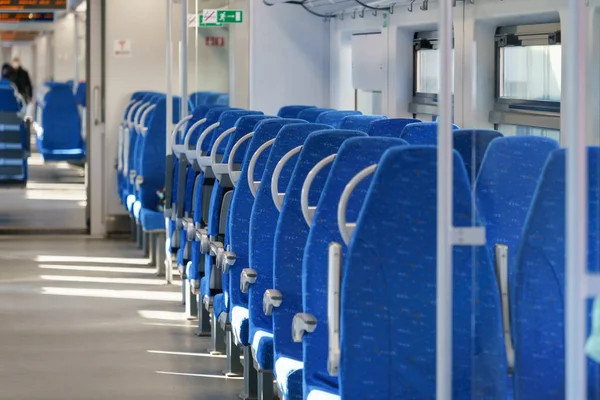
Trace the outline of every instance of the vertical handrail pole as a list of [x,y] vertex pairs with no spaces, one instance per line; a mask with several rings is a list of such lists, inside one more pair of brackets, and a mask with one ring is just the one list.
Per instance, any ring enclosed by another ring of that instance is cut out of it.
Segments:
[[[172,150],[170,137],[173,126],[173,112],[172,73],[173,56],[172,39],[172,0],[166,0],[167,4],[167,11],[166,15],[167,21],[167,27],[166,68],[166,80],[167,78],[166,91],[166,148],[167,156],[172,156]],[[170,204],[168,206],[170,209]]]
[[585,0],[569,0],[567,14],[568,39],[565,48],[565,77],[563,87],[565,93],[562,103],[565,110],[565,121],[563,133],[567,135],[567,191],[566,234],[567,238],[566,293],[565,338],[566,364],[566,400],[583,400],[587,398],[586,356],[584,350],[586,337],[587,291],[586,284],[588,244],[588,171],[586,141],[588,117],[586,100],[588,12]]
[[440,88],[438,98],[439,117],[438,134],[437,200],[437,279],[436,336],[436,400],[452,400],[452,308],[453,300],[452,227],[453,158],[452,153],[453,140],[452,135],[452,109],[451,77],[453,22],[452,17],[453,13],[452,0],[440,0],[439,37],[440,60],[439,64]]
[[181,119],[185,118],[188,114],[188,48],[188,28],[187,24],[188,8],[188,0],[181,0],[182,10],[182,15],[181,13],[182,21],[181,54],[180,71],[181,93]]
[[[195,46],[195,64],[196,86],[196,91],[200,91],[200,87],[199,66],[199,36],[198,32],[199,28],[195,26],[194,30]],[[195,13],[198,20],[198,27],[199,25],[199,0],[195,0]]]

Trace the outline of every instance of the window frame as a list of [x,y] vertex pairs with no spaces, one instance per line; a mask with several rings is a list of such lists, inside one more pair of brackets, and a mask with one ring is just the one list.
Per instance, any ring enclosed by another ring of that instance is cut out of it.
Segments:
[[506,26],[497,27],[495,35],[495,104],[489,115],[489,121],[497,130],[499,125],[513,125],[547,129],[560,131],[560,121],[561,101],[536,100],[502,97],[500,95],[503,82],[503,64],[501,54],[501,49],[507,47],[521,47],[545,45],[561,45],[561,27],[559,22],[552,23]]

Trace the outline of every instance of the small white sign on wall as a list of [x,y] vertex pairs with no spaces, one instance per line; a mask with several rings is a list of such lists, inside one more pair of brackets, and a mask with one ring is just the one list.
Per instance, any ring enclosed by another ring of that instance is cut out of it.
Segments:
[[132,45],[131,40],[119,39],[118,39],[114,41],[114,56],[117,57],[122,58],[126,58],[131,57],[132,47]]

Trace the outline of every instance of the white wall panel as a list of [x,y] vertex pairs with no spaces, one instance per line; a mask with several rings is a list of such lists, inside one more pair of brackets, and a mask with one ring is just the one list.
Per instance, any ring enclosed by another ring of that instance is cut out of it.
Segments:
[[387,61],[387,54],[386,50],[387,44],[384,40],[384,36],[379,33],[375,34],[361,34],[353,35],[351,39],[352,65],[352,78],[354,88],[369,91],[382,91],[387,84],[387,78],[384,74],[384,65]]

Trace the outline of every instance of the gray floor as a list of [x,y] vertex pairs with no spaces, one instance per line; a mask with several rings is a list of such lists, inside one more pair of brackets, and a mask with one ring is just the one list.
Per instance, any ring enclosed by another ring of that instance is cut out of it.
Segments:
[[243,387],[240,379],[225,379],[221,373],[225,363],[224,358],[210,357],[206,351],[210,340],[193,336],[193,322],[183,320],[183,309],[179,302],[179,286],[165,286],[154,274],[131,242],[87,239],[83,237],[0,237],[0,399],[62,400],[105,399],[235,399]]
[[65,162],[44,164],[38,153],[33,153],[29,160],[29,180],[26,188],[10,187],[0,187],[0,230],[6,231],[19,230],[43,230],[84,231],[86,227],[86,193],[84,173],[83,168],[70,165]]

